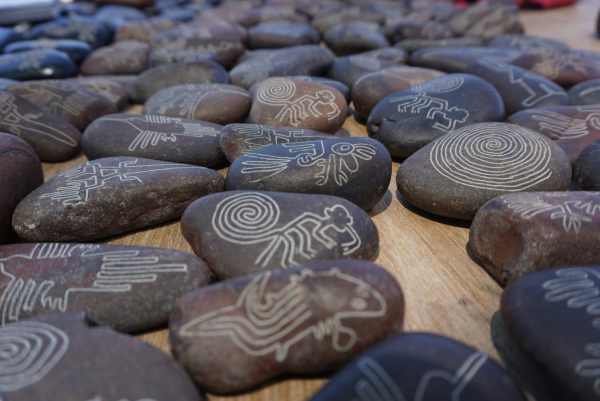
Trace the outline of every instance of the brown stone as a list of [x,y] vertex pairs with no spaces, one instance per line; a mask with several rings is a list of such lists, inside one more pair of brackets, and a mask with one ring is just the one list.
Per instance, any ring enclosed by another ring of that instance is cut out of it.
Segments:
[[324,33],[323,38],[328,47],[337,55],[341,55],[359,53],[386,47],[390,45],[382,30],[378,24],[359,21],[353,21],[337,25],[331,28]]
[[306,45],[319,43],[320,39],[320,34],[310,24],[298,22],[280,21],[268,21],[255,26],[248,31],[249,37],[249,47],[254,49],[259,48],[277,48],[301,45]]
[[80,70],[83,75],[99,75],[138,74],[147,69],[150,47],[147,43],[136,41],[119,41],[112,45],[100,48],[96,50],[87,57],[82,64]]

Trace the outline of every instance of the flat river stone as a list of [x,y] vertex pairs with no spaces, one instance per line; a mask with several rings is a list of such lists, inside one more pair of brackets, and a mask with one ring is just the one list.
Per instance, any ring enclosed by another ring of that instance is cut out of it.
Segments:
[[209,60],[192,63],[182,63],[161,65],[147,70],[138,76],[134,88],[133,98],[142,103],[162,89],[172,86],[187,84],[229,83],[229,76],[226,70],[220,65]]
[[312,193],[338,196],[351,201],[365,210],[371,210],[385,194],[390,183],[392,162],[389,153],[379,142],[368,138],[325,138],[317,140],[287,144],[269,145],[247,153],[234,161],[229,170],[226,182],[226,190],[239,190],[246,189],[301,193]]
[[37,25],[28,32],[28,36],[33,39],[47,38],[52,39],[72,39],[86,42],[93,48],[108,45],[111,41],[113,37],[113,29],[108,23],[90,17],[78,16],[71,16],[58,18],[49,22]]
[[475,76],[466,74],[450,74],[412,86],[405,90],[392,93],[381,100],[372,110],[367,121],[368,132],[371,137],[383,143],[394,158],[405,159],[432,141],[460,128],[477,123],[503,120],[505,115],[502,98],[491,84]]
[[386,47],[390,45],[382,30],[378,24],[361,21],[353,21],[336,25],[325,32],[323,38],[328,47],[335,53],[339,55],[358,53]]
[[502,285],[515,280],[526,273],[561,266],[600,264],[600,239],[597,234],[600,227],[600,192],[547,192],[511,194],[495,198],[479,210],[472,223],[468,246],[469,254],[493,276]]
[[[229,394],[251,389],[283,373],[300,375],[325,373],[344,364],[371,345],[403,329],[404,303],[402,291],[394,277],[381,267],[369,262],[353,260],[315,262],[285,270],[268,271],[230,280],[192,292],[179,300],[170,322],[170,340],[177,359],[186,369],[200,387],[212,393]],[[222,355],[238,355],[233,365]],[[266,311],[260,307],[265,304],[274,305]]]
[[81,66],[81,74],[86,75],[139,74],[147,68],[150,51],[150,46],[144,42],[132,41],[121,41],[109,46],[103,47],[96,50],[87,57]]
[[334,132],[341,128],[347,116],[347,103],[343,95],[332,87],[318,83],[280,77],[282,78],[271,78],[261,82],[257,87],[254,95],[249,117],[249,121],[278,127],[291,127],[311,129],[326,132]]
[[411,333],[393,337],[371,348],[338,373],[314,396],[309,400],[314,401],[354,400],[393,400],[438,401],[445,400],[468,401],[525,401],[524,397],[501,366],[486,354],[452,339],[428,333]]
[[379,101],[389,94],[407,89],[412,86],[444,75],[444,73],[434,70],[416,67],[402,66],[384,68],[383,70],[363,75],[354,84],[352,88],[352,100],[358,119],[366,120],[372,110]]
[[584,149],[574,163],[573,180],[577,188],[581,190],[596,191],[600,191],[600,176],[597,171],[600,171],[600,141],[596,141]]
[[220,145],[228,160],[232,162],[236,159],[245,154],[266,146],[276,144],[288,144],[301,142],[313,141],[329,137],[327,135],[317,131],[302,129],[279,127],[275,127],[257,124],[229,124],[222,129],[220,139]]
[[[509,287],[503,294],[501,306],[502,318],[510,336],[527,359],[533,363],[537,372],[544,375],[544,388],[551,384],[553,400],[593,401],[597,399],[600,379],[597,369],[598,356],[597,351],[598,316],[596,309],[600,301],[600,267],[596,266],[572,267],[529,274]],[[519,375],[525,375],[518,370]]]
[[571,178],[571,167],[567,156],[560,147],[544,136],[516,125],[503,123],[480,123],[461,128],[443,136],[415,153],[400,165],[397,177],[398,190],[407,202],[421,209],[436,215],[466,220],[471,220],[479,208],[494,197],[512,192],[535,191],[560,191],[569,189]]
[[137,230],[177,219],[191,202],[200,197],[223,189],[223,178],[215,171],[202,167],[176,163],[129,157],[114,157],[99,159],[79,166],[55,176],[23,200],[17,208],[13,217],[13,227],[21,238],[35,242],[91,241]]
[[106,98],[114,104],[117,110],[123,110],[129,103],[129,92],[126,86],[127,84],[124,82],[116,79],[112,76],[97,76],[95,77],[81,77],[76,79],[76,82],[82,85],[86,89],[94,93],[102,96]]
[[301,45],[306,45],[319,43],[320,39],[320,33],[309,24],[300,22],[278,21],[269,21],[256,25],[248,30],[248,39],[249,47],[254,49],[259,48],[277,48]]
[[510,122],[525,127],[542,134],[555,141],[567,154],[573,163],[585,148],[594,142],[600,139],[600,104],[596,105],[580,106],[560,106],[535,109],[520,112],[513,115],[509,118]]
[[21,97],[58,118],[66,120],[76,128],[82,130],[96,119],[104,115],[117,112],[116,105],[111,101],[105,97],[90,91],[76,81],[54,80],[45,80],[41,81],[23,82],[10,86],[7,90],[12,93]]
[[221,124],[237,123],[244,121],[250,110],[251,104],[251,95],[244,89],[233,85],[219,84],[203,84],[199,85],[189,84],[168,87],[157,92],[146,101],[144,108],[145,114],[158,114],[167,116],[199,120]]
[[64,161],[74,156],[79,152],[80,132],[73,126],[64,120],[45,111],[26,100],[7,91],[0,91],[0,132],[6,132],[20,137],[32,146],[42,161],[51,162]]
[[19,202],[31,192],[43,183],[43,175],[42,166],[39,158],[32,147],[21,139],[9,134],[0,133],[0,188],[4,188],[0,195],[0,244],[14,241],[14,235],[11,222],[13,213]]
[[77,67],[65,53],[49,49],[41,49],[9,54],[0,55],[0,77],[9,79],[20,80],[63,78],[67,78],[77,74]]
[[94,321],[109,326],[118,331],[135,333],[152,329],[165,325],[177,298],[190,291],[209,283],[211,275],[205,263],[193,255],[176,251],[157,248],[84,244],[38,243],[0,246],[0,296],[1,324],[3,325],[52,312],[83,312]]
[[600,79],[595,79],[593,80],[585,81],[578,84],[572,87],[568,92],[571,104],[574,105],[587,105],[600,104]]
[[5,49],[5,53],[16,53],[26,51],[44,49],[52,49],[60,51],[68,55],[75,64],[79,64],[92,50],[89,44],[82,41],[65,39],[61,40],[43,39],[38,40],[20,41],[9,44]]
[[182,232],[196,253],[204,259],[217,277],[224,279],[275,268],[285,268],[320,259],[345,259],[349,258],[375,260],[379,251],[379,238],[377,228],[365,212],[350,202],[338,197],[322,195],[243,191],[229,191],[204,197],[191,204],[182,217]]
[[329,71],[328,76],[333,79],[342,82],[351,88],[358,79],[364,75],[373,72],[379,71],[385,68],[404,64],[407,58],[406,53],[403,49],[391,47],[388,47],[343,57],[336,58]]
[[483,59],[509,64],[523,54],[519,49],[503,48],[479,47],[471,46],[469,47],[451,47],[427,48],[418,50],[412,53],[409,60],[410,64],[416,66],[435,69],[448,72],[466,72],[472,63]]
[[[12,351],[2,353],[3,379],[1,389],[3,398],[8,401],[29,401],[39,399],[42,393],[44,401],[64,401],[68,400],[99,401],[125,400],[140,401],[201,401],[206,399],[200,394],[184,371],[172,358],[153,346],[134,337],[118,333],[105,326],[98,327],[79,313],[45,315],[29,320],[13,323],[0,328],[0,342],[4,350]],[[88,369],[94,374],[82,374],[82,369]],[[78,377],[76,385],[72,384],[74,376]],[[140,367],[152,367],[147,370]]]
[[221,168],[228,164],[219,145],[221,126],[206,122],[155,115],[113,114],[94,121],[86,130],[82,138],[82,148],[85,155],[90,159],[95,159],[114,156],[134,156],[150,159],[197,165],[212,168]]

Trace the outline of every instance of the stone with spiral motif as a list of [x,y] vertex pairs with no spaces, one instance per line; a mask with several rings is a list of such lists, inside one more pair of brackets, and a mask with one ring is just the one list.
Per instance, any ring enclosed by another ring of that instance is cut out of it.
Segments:
[[[59,401],[72,400],[89,401],[110,400],[155,401],[177,400],[186,401],[202,401],[206,399],[196,388],[183,369],[171,358],[159,350],[134,337],[118,333],[105,326],[99,326],[82,314],[65,313],[45,315],[0,327],[0,394],[5,401],[28,401],[42,399],[46,401]],[[82,369],[88,369],[94,374],[82,374]],[[139,369],[143,366],[152,366],[152,369]],[[73,386],[73,376],[79,377]]]
[[440,216],[466,220],[472,220],[479,208],[496,196],[515,192],[548,191],[563,191],[569,188],[571,180],[571,167],[568,157],[562,149],[547,137],[517,125],[504,123],[482,123],[471,125],[451,132],[441,137],[415,153],[403,162],[398,171],[397,180],[398,190],[406,201],[421,210]]
[[[230,280],[191,292],[179,300],[170,320],[170,338],[174,354],[200,387],[212,393],[229,394],[248,390],[282,374],[300,375],[324,373],[342,365],[367,348],[390,335],[402,331],[404,315],[404,301],[401,288],[392,275],[381,267],[369,262],[349,259],[336,261],[318,261],[287,269],[263,272]],[[222,355],[236,355],[236,362],[232,363]]]
[[358,259],[373,260],[378,256],[379,240],[377,229],[367,214],[351,202],[335,196],[259,191],[227,191],[200,198],[187,208],[182,218],[182,232],[196,254],[204,259],[218,278],[223,279],[271,269],[284,269],[320,259]]

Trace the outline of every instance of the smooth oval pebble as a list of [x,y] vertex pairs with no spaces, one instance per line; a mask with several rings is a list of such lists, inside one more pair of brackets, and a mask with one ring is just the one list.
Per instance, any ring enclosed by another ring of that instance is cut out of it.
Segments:
[[324,138],[328,138],[326,134],[316,131],[301,129],[281,127],[274,127],[265,125],[253,124],[229,124],[222,129],[220,137],[220,146],[229,161],[232,162],[239,157],[263,147],[274,144],[288,144],[318,140]]
[[525,401],[524,397],[501,366],[486,354],[452,339],[428,333],[411,333],[393,337],[371,348],[338,373],[314,396],[310,400],[315,401],[360,400],[393,400],[438,401],[445,400],[468,401]]
[[[142,11],[136,8],[128,6],[113,4],[109,4],[98,8],[94,16],[95,19],[106,22],[116,29],[125,24],[132,21],[143,21],[146,17]],[[116,3],[119,0],[109,0]]]
[[453,35],[452,31],[446,24],[436,21],[420,21],[409,18],[402,18],[392,23],[386,25],[386,35],[393,40],[394,43],[404,40],[416,39],[423,40],[438,40],[451,39]]
[[55,176],[23,200],[17,208],[13,217],[13,227],[21,238],[35,242],[91,241],[141,229],[170,221],[179,217],[192,201],[207,194],[223,190],[223,178],[216,172],[206,168],[184,164],[129,157],[113,157],[99,159],[86,163]]
[[507,114],[512,114],[527,109],[551,106],[569,105],[569,97],[563,88],[544,77],[516,66],[500,63],[483,59],[478,61],[469,68],[469,73],[479,76],[494,86],[501,96],[504,102]]
[[496,89],[489,83],[475,76],[466,74],[449,74],[412,86],[405,90],[393,93],[383,98],[372,110],[367,121],[368,135],[383,143],[394,158],[405,159],[433,141],[457,129],[477,123],[503,120],[505,116],[504,104]]
[[338,55],[350,54],[364,52],[386,47],[390,45],[378,24],[361,21],[353,21],[336,25],[325,32],[323,38],[326,44],[332,51]]
[[47,79],[56,78],[67,78],[77,74],[77,67],[65,53],[49,49],[41,49],[2,55],[0,55],[0,77],[15,80]]
[[9,44],[5,49],[6,54],[33,50],[46,49],[54,49],[67,54],[76,65],[82,62],[92,50],[89,44],[83,41],[63,39],[64,40],[40,39],[38,40],[24,41],[20,41]]
[[76,79],[76,81],[89,91],[102,96],[106,98],[114,104],[117,110],[123,110],[129,103],[129,90],[125,87],[126,83],[118,80],[110,76],[105,77],[103,76],[98,76],[94,77],[81,77]]
[[[596,368],[598,320],[594,309],[598,302],[600,269],[597,265],[585,267],[578,266],[529,274],[509,287],[503,294],[501,305],[502,319],[507,329],[507,333],[527,360],[533,362],[537,374],[541,374],[544,380],[541,384],[544,389],[552,389],[552,399],[562,400],[585,401],[596,400],[600,378]],[[517,375],[521,377],[526,375],[517,366]]]
[[10,86],[18,82],[19,81],[17,81],[10,79],[0,78],[0,90],[5,90]]
[[28,32],[28,36],[32,39],[48,38],[51,39],[72,39],[86,42],[93,48],[95,48],[109,44],[113,38],[113,30],[111,26],[105,22],[90,17],[78,16],[71,16],[67,17],[61,17],[48,22],[37,25]]
[[574,164],[573,181],[577,188],[581,190],[596,191],[600,191],[600,174],[597,173],[600,171],[600,140],[599,140],[586,147],[580,154]]
[[24,140],[32,146],[42,161],[51,162],[57,162],[64,161],[74,156],[79,152],[80,132],[73,126],[64,120],[48,113],[26,100],[7,91],[0,91],[0,132],[6,132],[17,136]]
[[352,89],[355,82],[364,75],[372,72],[379,71],[385,68],[403,64],[406,60],[406,52],[399,48],[389,47],[343,57],[336,58],[328,73],[329,78],[342,82]]
[[182,232],[196,254],[203,258],[218,278],[224,279],[270,269],[291,267],[314,260],[343,259],[349,258],[375,260],[379,251],[379,238],[377,228],[365,212],[350,202],[338,197],[323,195],[246,191],[229,191],[201,198],[188,207],[182,218]]
[[[283,374],[307,375],[328,372],[348,361],[365,349],[392,334],[402,331],[404,312],[404,301],[401,288],[394,278],[381,267],[369,262],[353,260],[315,262],[285,270],[268,271],[230,280],[192,292],[179,300],[170,320],[170,339],[174,354],[200,387],[212,393],[229,394],[245,391]],[[237,355],[235,364],[221,356]],[[260,307],[264,302],[274,306],[264,312]]]
[[571,178],[571,167],[567,156],[560,147],[544,136],[516,125],[503,123],[479,123],[462,128],[445,135],[416,152],[402,163],[398,171],[397,180],[398,190],[407,202],[419,208],[435,215],[466,220],[471,220],[479,208],[494,197],[512,192],[533,191],[560,191],[569,189]]
[[261,190],[332,195],[344,198],[367,210],[373,209],[386,193],[390,182],[392,162],[389,153],[379,142],[368,138],[324,138],[318,140],[288,144],[269,145],[249,152],[235,160],[229,168],[226,184],[226,190]]
[[546,136],[554,141],[566,152],[572,163],[576,160],[580,154],[587,146],[600,139],[600,103],[599,105],[577,106],[562,106],[539,108],[523,111],[515,114],[509,117],[510,122],[530,129]]
[[[117,400],[150,401],[175,400],[182,401],[202,401],[206,398],[201,395],[185,372],[172,358],[153,346],[134,337],[118,333],[107,327],[97,327],[82,314],[67,313],[46,315],[0,327],[0,340],[4,350],[12,350],[2,354],[3,369],[1,391],[7,401],[29,401],[39,399],[42,393],[45,401],[58,401],[73,400],[94,401]],[[76,384],[72,382],[74,376],[78,377]],[[152,367],[147,370],[140,367]]]
[[320,35],[318,31],[313,28],[310,24],[298,22],[280,21],[269,21],[256,25],[248,30],[248,41],[249,47],[254,49],[261,48],[278,48],[301,45],[306,45],[319,43],[320,39]]
[[188,63],[166,64],[151,68],[139,75],[134,85],[133,99],[143,103],[153,95],[162,89],[177,85],[190,84],[225,83],[229,83],[229,75],[225,69],[220,65],[214,62],[206,60],[193,63]]
[[158,33],[172,28],[176,25],[175,21],[165,18],[157,17],[153,17],[138,21],[130,21],[122,25],[117,28],[114,37],[115,42],[127,40],[133,40],[142,41],[150,44],[154,36]]
[[593,80],[585,81],[573,86],[568,92],[569,97],[572,105],[587,105],[600,104],[600,79],[595,79]]
[[486,44],[490,47],[513,48],[522,50],[526,50],[534,48],[551,48],[567,50],[569,46],[563,42],[553,39],[545,37],[519,34],[498,35]]
[[411,65],[439,70],[453,73],[460,72],[466,72],[472,63],[483,59],[501,63],[510,64],[522,54],[522,50],[507,48],[480,47],[472,46],[470,47],[451,47],[429,48],[421,49],[412,53],[409,59]]
[[86,75],[139,74],[147,68],[150,51],[150,46],[144,42],[132,41],[120,41],[109,46],[98,48],[85,59],[81,66],[81,74]]
[[76,81],[54,80],[45,80],[41,81],[23,82],[10,86],[7,90],[12,93],[23,98],[42,109],[48,110],[49,113],[59,118],[67,121],[79,130],[85,129],[91,122],[100,117],[117,111],[115,104],[109,100],[88,90]]
[[271,78],[261,82],[256,88],[248,121],[278,127],[292,127],[309,129],[332,133],[340,129],[346,119],[348,105],[343,95],[335,89],[329,86],[303,80],[282,77],[278,78]]
[[529,272],[561,266],[600,264],[600,239],[597,234],[600,227],[600,192],[572,192],[546,192],[513,194],[497,197],[489,202],[479,210],[473,221],[471,228],[468,246],[469,253],[474,260],[481,265],[503,286]]
[[224,167],[227,163],[219,145],[221,126],[207,122],[154,115],[114,114],[95,120],[86,130],[82,138],[82,148],[85,155],[90,159],[117,156],[133,156],[156,160],[160,160],[204,166],[215,169]]
[[416,67],[402,66],[386,68],[378,71],[366,74],[359,78],[354,84],[352,88],[352,101],[358,118],[365,120],[367,119],[371,111],[379,101],[389,94],[399,91],[407,89],[412,86],[444,75],[444,73],[434,70]]
[[224,125],[225,124],[236,123],[244,121],[250,110],[252,101],[249,92],[242,88],[233,85],[219,84],[203,84],[199,85],[190,84],[173,86],[160,90],[149,98],[144,105],[144,113],[206,121]]
[[208,284],[212,275],[204,262],[193,255],[176,251],[157,248],[85,244],[36,243],[0,246],[0,262],[2,266],[0,273],[0,308],[2,312],[0,324],[4,325],[52,312],[83,312],[94,321],[122,332],[136,333],[153,329],[165,325],[178,297],[194,289]]
[[393,46],[399,47],[408,52],[413,52],[421,49],[432,48],[464,47],[472,46],[481,47],[484,43],[481,38],[467,37],[461,38],[431,39],[406,39],[398,42]]
[[457,36],[473,36],[488,39],[494,38],[495,36],[507,34],[520,34],[524,33],[524,27],[520,20],[519,9],[514,3],[480,2],[475,5],[465,8],[462,12],[453,14],[447,22],[447,24]]
[[13,213],[19,202],[31,192],[43,183],[43,175],[42,166],[39,158],[32,147],[21,139],[14,136],[0,132],[0,188],[6,189],[0,192],[0,243],[4,243],[11,242],[15,237],[11,223]]

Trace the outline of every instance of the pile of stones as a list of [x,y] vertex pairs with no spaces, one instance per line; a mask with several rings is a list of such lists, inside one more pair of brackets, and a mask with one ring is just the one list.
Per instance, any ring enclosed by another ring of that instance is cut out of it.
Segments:
[[[0,368],[0,401],[205,400],[205,394],[239,394],[290,376],[331,375],[331,380],[312,400],[517,401],[589,401],[600,395],[600,344],[596,341],[600,303],[600,53],[574,49],[558,41],[525,35],[515,7],[490,0],[465,8],[446,1],[272,0],[102,0],[73,3],[52,21],[0,29],[0,244]],[[445,336],[404,331],[405,302],[401,286],[385,268],[373,263],[379,255],[379,234],[371,216],[384,210],[391,200],[438,221],[471,223],[468,253],[506,290],[493,325],[493,338],[506,363],[507,371],[486,354]],[[101,241],[177,220],[195,255],[169,249],[105,244]],[[173,358],[131,336],[167,326]],[[67,162],[83,153],[88,161],[67,164],[59,175],[44,178],[42,163]],[[350,135],[343,127],[349,117],[364,125],[369,136]],[[395,167],[398,200],[388,191]]]

